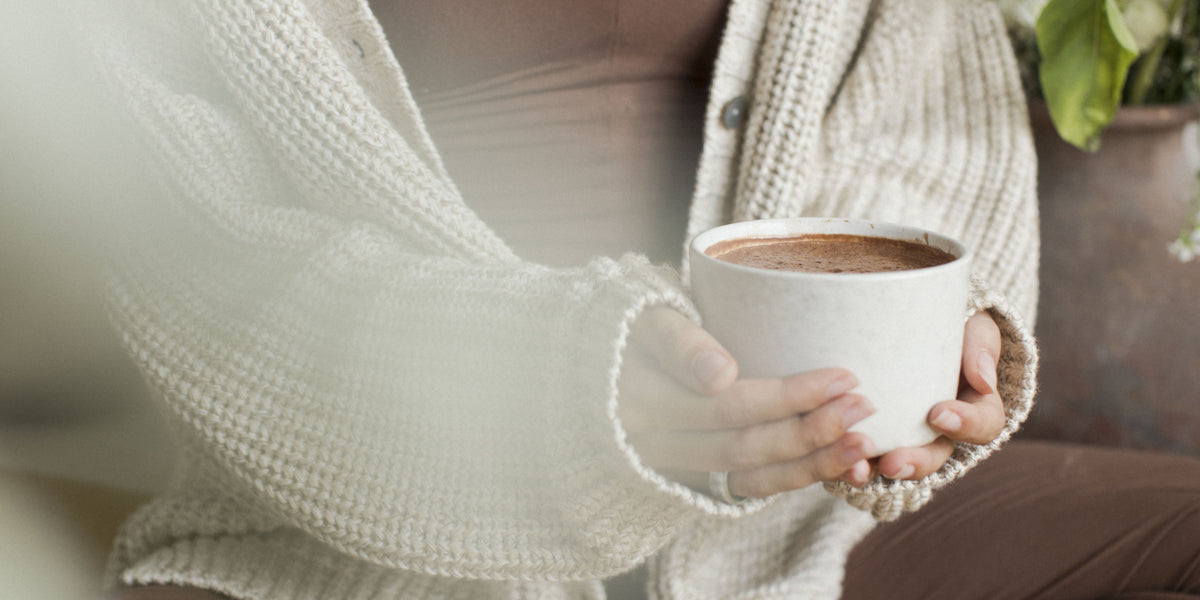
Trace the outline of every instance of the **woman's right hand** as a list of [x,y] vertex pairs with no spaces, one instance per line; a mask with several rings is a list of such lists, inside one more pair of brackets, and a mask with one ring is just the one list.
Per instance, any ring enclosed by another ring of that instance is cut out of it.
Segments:
[[738,379],[737,363],[713,337],[672,308],[654,307],[646,309],[633,323],[619,383],[618,414],[632,444],[644,463],[678,482],[706,490],[709,472],[727,471],[730,492],[737,496],[762,497],[807,486],[818,481],[844,480],[856,486],[864,485],[872,474],[868,459],[874,452],[873,442],[861,433],[848,433],[848,428],[874,412],[868,399],[850,392],[859,382],[844,369],[821,369],[781,379]]

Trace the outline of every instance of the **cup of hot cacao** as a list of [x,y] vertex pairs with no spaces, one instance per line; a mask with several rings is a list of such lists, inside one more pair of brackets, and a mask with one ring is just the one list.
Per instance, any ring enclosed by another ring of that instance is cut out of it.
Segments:
[[740,222],[718,227],[696,236],[689,246],[690,288],[705,327],[739,363],[741,377],[783,377],[825,367],[842,367],[854,373],[861,385],[854,391],[870,399],[877,412],[851,428],[871,437],[880,455],[896,448],[926,445],[939,435],[926,423],[929,411],[936,403],[956,398],[968,301],[971,252],[961,242],[932,231],[889,223],[836,218],[797,218]]

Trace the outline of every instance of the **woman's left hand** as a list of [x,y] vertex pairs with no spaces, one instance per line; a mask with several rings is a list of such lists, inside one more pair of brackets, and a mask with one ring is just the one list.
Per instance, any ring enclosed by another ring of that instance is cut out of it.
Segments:
[[932,427],[943,436],[923,447],[897,449],[879,457],[875,467],[878,473],[892,479],[920,479],[937,471],[952,454],[955,442],[986,444],[998,437],[1005,425],[1006,419],[1001,398],[997,390],[996,363],[1001,351],[1001,335],[998,327],[989,313],[981,311],[969,318],[965,327],[959,399],[939,403],[931,409],[928,419]]

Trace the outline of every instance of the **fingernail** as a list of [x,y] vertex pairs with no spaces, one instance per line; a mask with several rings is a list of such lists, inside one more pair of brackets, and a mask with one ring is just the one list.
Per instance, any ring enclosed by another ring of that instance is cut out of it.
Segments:
[[694,357],[692,364],[693,375],[701,385],[711,386],[715,384],[726,370],[732,365],[730,359],[722,353],[712,350],[703,350]]
[[872,403],[864,397],[859,396],[855,399],[842,415],[842,423],[844,428],[849,428],[874,413],[874,409]]
[[903,467],[891,475],[887,476],[891,479],[897,480],[906,479],[912,476],[915,472],[915,466],[908,464],[904,464]]
[[977,360],[977,364],[980,374],[991,389],[984,391],[989,394],[994,393],[998,390],[998,380],[995,360],[988,351],[984,350],[979,353]]
[[844,375],[830,384],[826,391],[826,399],[834,399],[848,392],[857,386],[859,382],[853,375]]
[[869,481],[871,469],[870,465],[866,459],[857,461],[851,468],[848,474],[851,485],[857,487],[861,487]]
[[963,425],[961,416],[949,409],[943,409],[939,414],[934,417],[932,424],[942,431],[953,433],[959,431]]

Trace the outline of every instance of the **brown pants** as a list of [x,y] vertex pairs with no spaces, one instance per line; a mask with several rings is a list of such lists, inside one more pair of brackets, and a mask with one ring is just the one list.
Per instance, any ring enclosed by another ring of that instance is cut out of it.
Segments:
[[846,573],[844,600],[1027,599],[1111,599],[1134,600],[1200,598],[1200,459],[1174,455],[1025,441],[1017,441],[1008,446],[960,480],[938,493],[925,509],[876,528],[851,554]]

